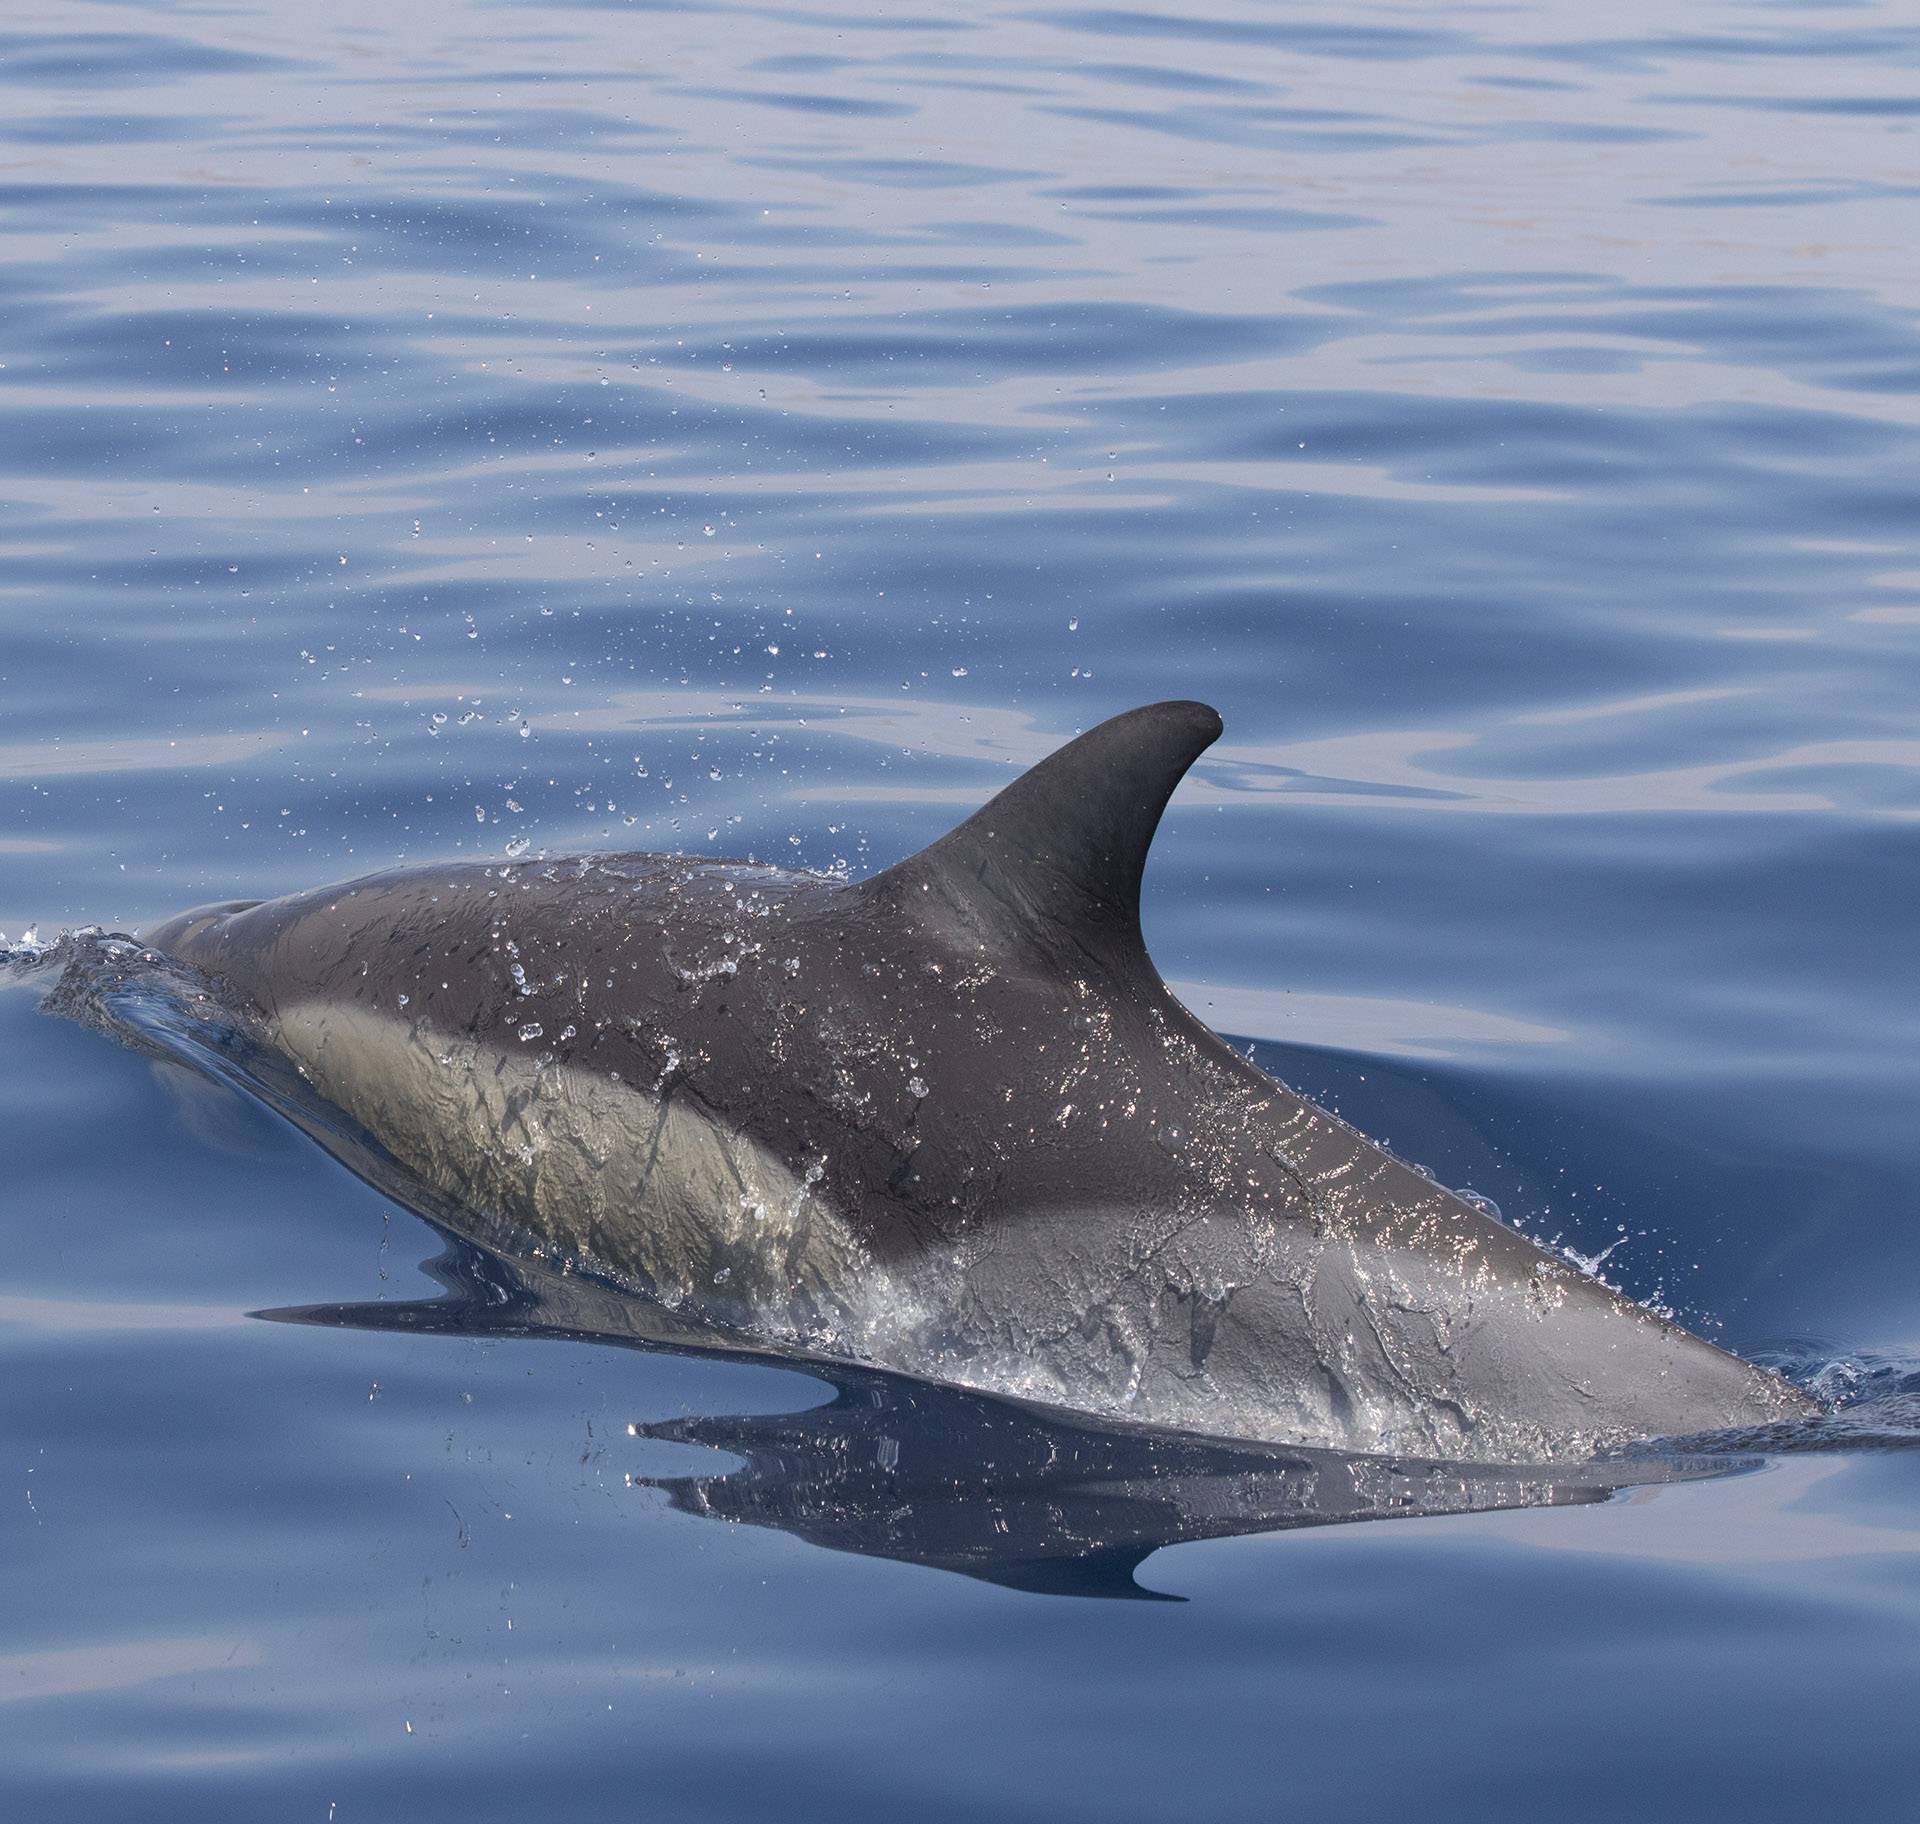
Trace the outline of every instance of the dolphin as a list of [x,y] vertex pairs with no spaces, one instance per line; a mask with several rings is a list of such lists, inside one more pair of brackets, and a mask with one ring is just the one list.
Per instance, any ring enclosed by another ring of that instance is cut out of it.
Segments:
[[459,1233],[560,1269],[594,1273],[678,1312],[802,1349],[1043,1402],[1206,1433],[1456,1460],[1531,1462],[1578,1458],[1630,1438],[1782,1423],[1813,1409],[1798,1390],[1620,1294],[1266,1075],[1181,1006],[1148,958],[1138,904],[1148,847],[1175,786],[1223,726],[1209,706],[1173,700],[1115,716],[1053,753],[930,847],[862,881],[738,861],[628,854],[414,865],[276,899],[201,907],[160,924],[144,941],[197,973],[228,1015],[425,1187]]

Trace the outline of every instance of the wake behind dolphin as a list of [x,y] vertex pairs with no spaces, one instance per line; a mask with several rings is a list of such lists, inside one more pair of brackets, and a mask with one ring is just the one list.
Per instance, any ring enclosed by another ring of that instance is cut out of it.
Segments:
[[1156,1424],[1351,1450],[1517,1461],[1580,1457],[1629,1437],[1769,1425],[1811,1410],[1803,1394],[1632,1302],[1434,1182],[1258,1070],[1184,1010],[1151,965],[1139,925],[1139,889],[1150,840],[1176,784],[1221,730],[1211,708],[1172,701],[1118,716],[1054,753],[929,849],[861,883],[751,864],[644,855],[415,866],[277,900],[202,908],[160,925],[145,941],[201,975],[229,1021],[431,1190],[449,1227],[610,1278],[679,1312],[809,1351]]

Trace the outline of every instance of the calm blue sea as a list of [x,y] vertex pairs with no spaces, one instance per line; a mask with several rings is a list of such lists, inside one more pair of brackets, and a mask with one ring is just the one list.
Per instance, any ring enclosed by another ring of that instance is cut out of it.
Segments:
[[[1011,3],[11,3],[0,18],[0,931],[135,927],[201,899],[274,894],[406,858],[584,847],[665,848],[869,870],[917,847],[1078,728],[1160,696],[1204,697],[1228,726],[1170,811],[1148,881],[1151,944],[1188,1003],[1294,1084],[1734,1347],[1784,1361],[1835,1397],[1920,1390],[1920,24],[1910,4]],[[1909,1820],[1920,1814],[1920,1452],[1805,1450],[1595,1503],[1301,1527],[1273,1463],[1049,1426],[994,1403],[888,1382],[421,1314],[446,1285],[511,1314],[525,1290],[443,1240],[256,1105],[42,1011],[20,987],[0,993],[0,1813],[49,1820],[1349,1819]]]

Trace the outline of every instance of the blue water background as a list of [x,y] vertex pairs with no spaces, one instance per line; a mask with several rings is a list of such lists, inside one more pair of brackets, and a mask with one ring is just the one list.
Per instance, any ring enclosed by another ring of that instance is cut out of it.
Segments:
[[[394,861],[504,848],[660,847],[870,869],[919,846],[1022,765],[1105,714],[1170,694],[1216,703],[1228,732],[1174,804],[1147,887],[1153,951],[1196,1009],[1395,1147],[1584,1253],[1733,1346],[1811,1361],[1920,1356],[1920,20],[1904,5],[1046,7],[19,4],[0,34],[0,929],[136,925],[204,898],[275,893]],[[1576,1509],[1425,1519],[1176,1546],[1140,1574],[1185,1604],[1047,1598],[678,1511],[630,1477],[720,1474],[713,1451],[628,1436],[651,1420],[808,1407],[826,1391],[801,1372],[549,1341],[475,1341],[260,1323],[258,1307],[425,1297],[433,1235],[265,1114],[66,1024],[0,995],[0,1805],[34,1818],[1103,1818],[1168,1815],[1910,1819],[1919,1803],[1920,1457],[1839,1453]]]

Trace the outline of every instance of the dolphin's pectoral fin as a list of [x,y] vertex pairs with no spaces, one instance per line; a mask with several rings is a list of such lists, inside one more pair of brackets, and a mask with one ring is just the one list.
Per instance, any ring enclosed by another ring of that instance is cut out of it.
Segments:
[[1050,955],[1088,953],[1124,971],[1147,961],[1139,920],[1140,886],[1148,849],[1170,795],[1193,763],[1222,732],[1218,713],[1198,702],[1174,701],[1144,707],[1101,724],[1027,771],[948,835],[857,889],[867,900],[958,922],[969,935],[989,949]]

